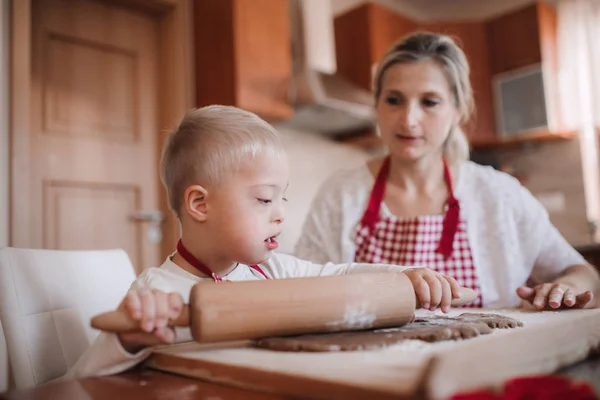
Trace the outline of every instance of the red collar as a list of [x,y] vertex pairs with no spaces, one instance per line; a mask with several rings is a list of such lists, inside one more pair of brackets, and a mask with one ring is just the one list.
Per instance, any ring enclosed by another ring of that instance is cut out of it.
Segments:
[[[225,280],[219,276],[215,273],[205,264],[199,260],[186,249],[183,245],[180,239],[177,243],[177,251],[184,259],[187,262],[195,268],[206,275],[210,276],[214,282],[222,282]],[[258,265],[250,265],[250,267],[261,274],[265,279],[269,279],[268,277]]]

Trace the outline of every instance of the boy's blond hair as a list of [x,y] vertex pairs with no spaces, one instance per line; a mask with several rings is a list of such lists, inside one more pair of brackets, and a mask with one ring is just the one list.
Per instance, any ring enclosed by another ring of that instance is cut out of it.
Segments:
[[233,175],[242,162],[250,161],[258,154],[282,155],[284,151],[283,145],[277,131],[269,124],[253,113],[231,106],[212,105],[205,107],[191,110],[187,112],[178,126],[169,136],[163,149],[160,168],[162,182],[167,190],[169,206],[179,218],[184,193],[188,186],[196,184],[216,186],[224,179]]

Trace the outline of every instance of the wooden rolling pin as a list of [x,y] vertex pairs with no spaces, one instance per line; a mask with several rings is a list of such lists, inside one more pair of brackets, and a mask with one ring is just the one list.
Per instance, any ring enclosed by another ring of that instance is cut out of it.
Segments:
[[[169,326],[190,327],[194,340],[201,342],[214,342],[310,333],[331,332],[402,326],[411,321],[416,308],[420,308],[411,281],[404,273],[391,272],[387,273],[367,273],[317,277],[231,282],[222,283],[202,282],[195,285],[191,289],[189,306],[185,305],[179,316],[170,322]],[[131,318],[127,312],[111,311],[94,317],[91,322],[93,328],[110,332],[123,332],[140,331],[139,323]],[[459,306],[472,302],[478,296],[472,289],[461,288],[461,298],[452,300],[452,306]]]

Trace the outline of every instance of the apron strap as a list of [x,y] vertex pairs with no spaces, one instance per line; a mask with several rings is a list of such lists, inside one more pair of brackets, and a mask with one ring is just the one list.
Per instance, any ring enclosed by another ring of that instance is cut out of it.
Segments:
[[380,209],[385,193],[385,187],[389,171],[390,158],[386,156],[380,168],[370,195],[368,206],[360,222],[362,226],[366,226],[370,229],[379,221]]
[[452,255],[454,239],[458,227],[460,212],[460,206],[458,201],[454,195],[452,178],[450,172],[446,159],[443,157],[444,173],[446,182],[448,186],[449,196],[447,203],[447,209],[444,217],[441,238],[438,247],[436,251],[444,256],[445,260]]
[[268,277],[261,268],[257,265],[250,265],[249,267],[260,273],[264,278],[268,280],[269,279]]

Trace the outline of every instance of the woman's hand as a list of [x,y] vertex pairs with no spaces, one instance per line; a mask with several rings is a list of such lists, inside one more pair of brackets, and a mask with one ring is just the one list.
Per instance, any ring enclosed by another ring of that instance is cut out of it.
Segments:
[[550,309],[569,308],[578,309],[590,307],[594,297],[593,293],[589,290],[578,293],[576,289],[565,283],[556,282],[554,283],[546,283],[537,285],[532,288],[526,286],[522,286],[517,289],[517,293],[519,297],[531,303],[537,310]]
[[180,313],[183,307],[183,299],[177,292],[167,293],[158,290],[150,289],[142,289],[138,290],[130,290],[121,304],[119,308],[126,311],[134,320],[139,322],[140,332],[124,333],[117,334],[125,350],[131,353],[135,353],[144,347],[162,344],[169,344],[174,342],[175,338],[175,333],[173,328],[167,326],[168,322],[176,318]]
[[450,309],[452,298],[456,298],[460,297],[460,287],[454,278],[438,273],[427,268],[416,268],[403,271],[411,281],[422,308],[433,311],[439,306],[444,313],[447,313]]

